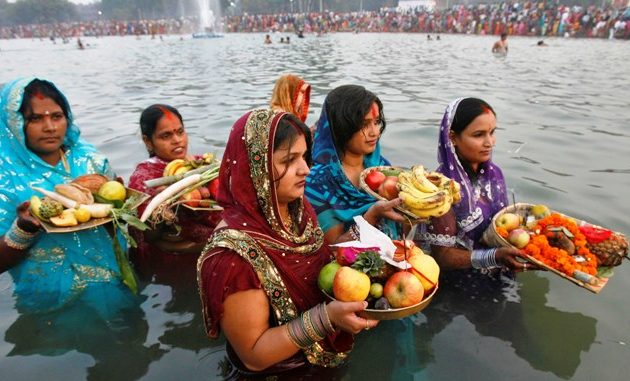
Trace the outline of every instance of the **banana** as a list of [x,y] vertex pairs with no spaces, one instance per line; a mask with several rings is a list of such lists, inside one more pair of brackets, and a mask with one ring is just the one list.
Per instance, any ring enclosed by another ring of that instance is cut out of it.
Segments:
[[399,190],[399,191],[403,191],[407,193],[411,196],[418,199],[423,199],[435,196],[436,194],[440,192],[439,190],[435,192],[431,193],[426,193],[422,192],[410,184],[398,182],[397,186]]
[[457,181],[453,180],[451,180],[450,187],[451,194],[453,198],[453,202],[454,204],[458,203],[461,199],[461,186]]
[[432,193],[440,189],[434,184],[428,180],[424,172],[424,168],[422,165],[412,166],[412,181],[415,187],[421,191],[427,193]]
[[163,172],[163,176],[168,176],[173,175],[176,170],[180,167],[186,163],[183,159],[175,159],[168,163],[165,168]]
[[445,201],[440,205],[433,208],[427,209],[419,209],[411,208],[408,210],[417,216],[417,217],[422,218],[438,217],[442,216],[448,212],[451,208],[452,204],[452,197],[448,194]]
[[415,197],[415,196],[405,191],[400,191],[399,195],[405,207],[412,211],[419,210],[430,210],[435,208],[441,206],[449,200],[449,195],[447,191],[443,190],[433,194],[430,196],[422,198]]

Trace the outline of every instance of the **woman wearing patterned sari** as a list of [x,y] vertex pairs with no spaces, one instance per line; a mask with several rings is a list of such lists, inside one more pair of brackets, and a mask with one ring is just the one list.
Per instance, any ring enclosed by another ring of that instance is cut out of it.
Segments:
[[32,78],[20,78],[4,86],[0,96],[0,236],[0,271],[9,270],[15,284],[16,304],[19,312],[44,312],[58,309],[72,303],[83,303],[106,317],[136,303],[135,298],[121,280],[121,272],[114,253],[112,238],[104,226],[70,233],[46,234],[37,219],[29,214],[27,201],[36,193],[30,186],[36,186],[52,190],[55,185],[67,182],[81,175],[96,173],[113,177],[113,173],[106,158],[100,155],[93,146],[81,140],[79,128],[75,124],[67,99],[51,82]]
[[241,374],[273,374],[297,368],[310,370],[340,365],[354,344],[351,334],[375,326],[378,322],[357,317],[355,313],[366,308],[366,302],[332,302],[324,304],[323,293],[316,287],[319,270],[332,259],[330,250],[323,243],[323,235],[311,206],[303,197],[306,176],[309,172],[310,152],[310,134],[307,127],[290,113],[275,113],[271,110],[254,110],[241,117],[233,126],[222,161],[218,202],[224,209],[221,222],[214,233],[198,262],[198,280],[208,336],[216,339],[222,329],[227,340],[228,357]]
[[492,107],[482,100],[474,98],[461,98],[452,102],[447,108],[440,126],[438,150],[438,171],[461,183],[461,201],[453,206],[450,212],[439,218],[432,219],[430,224],[422,227],[416,238],[426,244],[430,244],[432,254],[443,269],[475,269],[485,273],[495,273],[501,267],[513,270],[526,270],[528,266],[515,258],[521,256],[518,250],[508,247],[489,249],[480,242],[482,235],[496,213],[508,204],[506,185],[501,169],[491,159],[493,146],[495,145],[496,115]]
[[327,96],[315,131],[313,151],[314,165],[307,180],[306,196],[315,209],[327,243],[334,243],[358,239],[353,217],[362,215],[370,223],[394,239],[400,238],[401,225],[397,224],[405,219],[391,209],[400,203],[399,199],[388,201],[378,201],[359,187],[360,174],[366,168],[390,164],[380,153],[380,138],[386,126],[382,103],[378,97],[361,86],[347,85],[335,88]]

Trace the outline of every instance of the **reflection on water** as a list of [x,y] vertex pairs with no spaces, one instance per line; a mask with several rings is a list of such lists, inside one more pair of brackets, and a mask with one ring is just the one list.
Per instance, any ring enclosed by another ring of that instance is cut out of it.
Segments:
[[[494,37],[444,35],[441,41],[426,41],[426,36],[401,34],[344,34],[298,39],[290,45],[262,45],[264,34],[229,35],[220,40],[197,40],[166,37],[165,41],[129,38],[88,39],[91,48],[82,51],[41,41],[0,41],[0,84],[20,75],[36,74],[52,79],[67,94],[85,138],[107,154],[117,172],[127,179],[136,164],[147,157],[138,132],[139,113],[151,103],[170,103],[180,109],[190,135],[191,153],[222,152],[232,123],[248,109],[265,105],[279,74],[292,71],[305,77],[313,86],[308,124],[315,123],[326,93],[340,84],[359,83],[381,96],[388,125],[382,141],[384,155],[397,165],[408,166],[419,162],[432,169],[436,164],[437,127],[447,104],[459,95],[484,97],[498,112],[498,129],[494,161],[501,165],[517,202],[542,202],[570,215],[630,234],[630,206],[626,197],[630,184],[628,114],[630,82],[627,72],[630,50],[625,41],[549,39],[549,48],[539,49],[530,38],[510,38],[510,55],[499,60],[489,53]],[[477,293],[470,283],[458,288],[444,283],[431,305],[420,314],[403,320],[382,322],[376,329],[360,333],[348,365],[310,378],[354,380],[506,380],[593,380],[625,380],[630,372],[630,308],[627,303],[630,275],[627,262],[597,296],[551,274],[520,274],[509,290]],[[229,372],[223,340],[211,341],[205,338],[192,257],[175,261],[159,260],[136,262],[144,301],[122,321],[102,322],[78,305],[74,310],[39,316],[19,315],[13,306],[11,278],[0,274],[0,367],[3,380],[34,380],[44,375],[50,380],[177,380],[220,379]]]

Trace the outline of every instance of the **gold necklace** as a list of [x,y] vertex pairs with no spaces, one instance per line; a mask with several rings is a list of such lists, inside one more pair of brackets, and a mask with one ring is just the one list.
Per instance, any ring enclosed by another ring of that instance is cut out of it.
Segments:
[[60,153],[60,159],[66,172],[70,173],[70,167],[68,162],[64,151],[61,148],[59,149]]

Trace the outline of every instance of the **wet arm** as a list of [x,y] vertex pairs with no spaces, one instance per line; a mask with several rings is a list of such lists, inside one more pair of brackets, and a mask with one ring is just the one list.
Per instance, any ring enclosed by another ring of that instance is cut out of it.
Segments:
[[226,337],[245,366],[252,371],[261,371],[294,355],[299,349],[290,339],[285,326],[269,327],[269,315],[270,307],[266,294],[260,289],[237,292],[227,297],[224,302],[224,314],[221,320],[221,327]]

